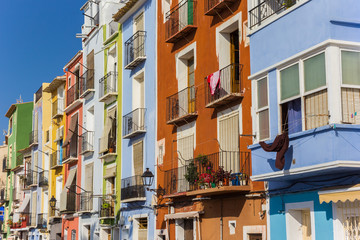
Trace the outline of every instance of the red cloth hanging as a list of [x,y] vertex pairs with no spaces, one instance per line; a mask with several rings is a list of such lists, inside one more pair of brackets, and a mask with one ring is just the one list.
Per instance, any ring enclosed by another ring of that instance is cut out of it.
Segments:
[[285,162],[285,154],[289,146],[289,141],[288,132],[284,132],[283,134],[277,136],[272,144],[267,144],[264,142],[263,141],[259,142],[260,145],[263,149],[264,150],[268,152],[277,152],[276,156],[275,167],[280,170],[282,170],[284,168]]
[[220,71],[217,71],[213,73],[208,76],[207,77],[207,81],[209,85],[210,89],[211,95],[214,95],[215,93],[215,89],[216,91],[217,85],[220,89]]

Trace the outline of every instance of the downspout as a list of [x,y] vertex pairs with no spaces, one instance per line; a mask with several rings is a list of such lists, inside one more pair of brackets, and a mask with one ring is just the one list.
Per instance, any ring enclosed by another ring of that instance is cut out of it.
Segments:
[[223,240],[223,199],[221,199],[220,214],[220,240]]
[[200,215],[197,219],[198,226],[198,230],[199,240],[201,240],[201,235],[200,222]]

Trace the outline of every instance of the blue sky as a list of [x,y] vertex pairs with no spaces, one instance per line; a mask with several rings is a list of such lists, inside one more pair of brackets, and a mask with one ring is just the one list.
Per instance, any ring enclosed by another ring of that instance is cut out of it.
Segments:
[[33,100],[33,95],[41,85],[42,82],[51,82],[55,76],[63,75],[63,67],[81,47],[81,39],[75,38],[75,34],[81,32],[81,26],[83,22],[83,17],[80,7],[87,1],[83,0],[7,0],[1,2],[0,13],[0,81],[1,85],[0,94],[0,145],[4,139],[3,130],[8,128],[8,119],[4,116],[8,109],[18,99],[20,95],[25,102]]

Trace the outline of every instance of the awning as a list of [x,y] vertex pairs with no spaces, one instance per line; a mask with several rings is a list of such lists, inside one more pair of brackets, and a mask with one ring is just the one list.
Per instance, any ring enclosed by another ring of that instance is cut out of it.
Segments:
[[18,210],[18,212],[22,213],[25,212],[26,207],[29,205],[30,199],[30,194],[26,194],[24,199],[21,205]]
[[115,177],[116,175],[116,166],[112,166],[114,167],[109,167],[105,169],[105,173],[104,177],[105,179],[108,178]]
[[108,114],[105,123],[105,124],[102,136],[100,142],[100,153],[106,152],[108,149],[108,140],[110,132],[112,128],[113,121],[115,120],[116,114],[116,108],[114,108],[110,110],[109,109]]
[[348,201],[352,202],[356,200],[360,200],[360,184],[359,184],[346,188],[341,188],[331,189],[320,191],[318,192],[319,196],[319,202],[321,203],[325,202],[326,203],[330,203],[331,201],[335,203],[341,201],[339,202],[344,202]]
[[77,113],[75,114],[71,117],[71,119],[70,123],[67,133],[66,138],[63,144],[63,146],[64,146],[68,145],[73,135],[76,130],[76,129],[78,122],[78,113]]
[[198,218],[199,218],[199,214],[203,213],[198,211],[193,211],[191,212],[186,212],[170,214],[166,214],[165,216],[165,220],[180,219]]
[[75,168],[70,170],[67,180],[62,191],[60,195],[60,211],[65,211],[67,206],[67,197],[68,189],[71,185],[75,178],[76,174],[77,168]]

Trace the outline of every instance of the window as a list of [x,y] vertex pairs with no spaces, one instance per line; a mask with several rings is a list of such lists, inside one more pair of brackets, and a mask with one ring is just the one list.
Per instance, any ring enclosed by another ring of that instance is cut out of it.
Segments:
[[285,205],[286,211],[286,229],[287,239],[302,240],[311,240],[314,233],[314,228],[315,224],[314,219],[313,202],[308,201],[310,202],[288,203]]
[[177,147],[178,151],[178,178],[177,191],[179,192],[183,192],[189,189],[189,182],[185,179],[184,175],[186,174],[186,169],[185,164],[186,166],[187,161],[194,158],[193,154],[194,152],[194,135],[191,135],[178,139],[178,143]]
[[147,240],[147,231],[148,225],[147,218],[139,218],[138,221],[138,239],[141,240]]
[[11,135],[12,134],[13,122],[13,117],[11,117],[9,121],[9,131],[8,135]]
[[109,195],[115,194],[115,177],[108,177],[110,178],[106,178],[106,194]]
[[359,223],[360,225],[360,203],[358,200],[352,201],[354,202],[349,201],[343,202],[339,201],[333,204],[336,206],[336,216],[334,216],[334,221],[336,221],[335,230],[338,237],[335,239],[357,239],[357,238],[360,234]]
[[236,173],[240,172],[239,160],[235,157],[239,151],[239,113],[235,111],[235,113],[227,115],[223,117],[219,118],[218,129],[218,138],[220,147],[219,151],[221,151],[219,162],[219,166],[223,166],[225,170],[231,172]]
[[47,144],[50,140],[50,132],[48,129],[46,132],[46,142]]
[[194,230],[194,219],[192,218],[188,218],[190,219],[176,219],[175,222],[175,226],[177,239],[192,240],[194,240],[196,235],[196,233]]
[[343,50],[341,52],[341,59],[342,81],[341,95],[342,99],[342,121],[345,123],[360,124],[360,119],[358,113],[360,110],[360,52],[347,51]]
[[257,112],[259,125],[258,135],[259,133],[259,139],[261,140],[269,138],[270,135],[269,130],[269,119],[268,98],[268,94],[267,79],[266,77],[257,81]]
[[71,240],[76,240],[76,230],[72,230],[71,233]]
[[[293,65],[280,70],[280,75],[281,125],[281,130],[286,131],[290,134],[326,125],[329,117],[328,111],[325,66],[325,53],[321,53],[311,57],[300,61]],[[303,78],[300,78],[300,69],[303,68]]]

